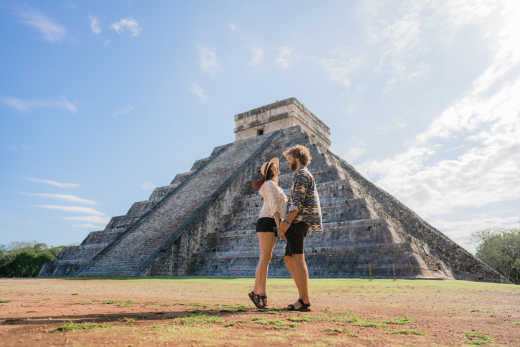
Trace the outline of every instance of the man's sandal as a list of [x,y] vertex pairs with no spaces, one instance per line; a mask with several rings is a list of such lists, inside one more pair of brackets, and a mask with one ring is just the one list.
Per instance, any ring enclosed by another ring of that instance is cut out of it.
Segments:
[[265,297],[265,303],[266,301],[266,296],[262,296],[258,294],[257,294],[253,291],[247,294],[256,307],[260,309],[264,309],[265,307],[264,300],[263,300]]
[[304,312],[311,311],[309,308],[311,305],[311,303],[305,304],[301,298],[299,298],[298,301],[301,305],[299,308],[296,308],[294,304],[289,304],[287,307],[288,310],[295,311],[300,311]]

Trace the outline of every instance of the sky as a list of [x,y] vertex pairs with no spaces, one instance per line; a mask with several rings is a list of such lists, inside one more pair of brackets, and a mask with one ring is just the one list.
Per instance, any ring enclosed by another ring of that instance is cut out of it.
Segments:
[[55,245],[79,244],[91,231],[103,230],[112,216],[125,215],[133,202],[147,200],[155,187],[169,184],[176,174],[189,171],[194,161],[208,156],[214,147],[234,141],[234,114],[294,96],[331,128],[331,150],[352,164],[360,173],[407,205],[425,220],[472,253],[476,252],[472,232],[493,227],[520,227],[520,2],[516,1],[236,1],[109,1],[5,1],[0,2],[0,164],[0,245],[18,241],[35,241]]

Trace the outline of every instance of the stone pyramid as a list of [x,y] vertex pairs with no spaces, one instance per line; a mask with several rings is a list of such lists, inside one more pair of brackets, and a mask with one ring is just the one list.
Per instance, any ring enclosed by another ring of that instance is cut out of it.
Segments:
[[[288,195],[293,174],[283,160],[282,152],[291,145],[302,144],[309,148],[313,158],[309,168],[315,176],[322,206],[324,233],[312,233],[307,237],[305,250],[310,277],[356,277],[454,279],[500,282],[508,282],[504,277],[461,247],[425,221],[395,198],[366,179],[344,160],[330,151],[330,129],[295,98],[290,98],[235,115],[235,141],[213,149],[209,157],[195,161],[190,171],[176,175],[170,184],[155,189],[148,200],[135,202],[125,215],[113,217],[103,231],[92,231],[79,246],[65,247],[53,262],[45,264],[40,271],[40,276],[191,276],[254,277],[258,256],[258,243],[254,226],[263,200],[252,188],[251,183],[257,179],[262,162],[277,155],[281,160],[280,185]],[[285,241],[278,240],[269,269],[269,277],[289,277],[283,262]]]

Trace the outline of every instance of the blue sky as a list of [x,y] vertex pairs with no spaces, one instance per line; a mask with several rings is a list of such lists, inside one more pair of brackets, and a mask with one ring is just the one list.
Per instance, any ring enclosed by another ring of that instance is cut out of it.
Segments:
[[102,230],[112,216],[125,214],[133,202],[147,199],[154,187],[168,184],[177,173],[187,171],[195,160],[208,156],[214,147],[233,141],[233,114],[294,95],[331,128],[332,150],[354,165],[362,174],[392,194],[455,241],[473,252],[470,232],[493,226],[512,227],[520,226],[520,64],[520,7],[516,1],[226,1],[157,1],[152,4],[142,1],[4,1],[0,4],[1,69],[0,90],[0,222],[0,244],[35,240],[54,245],[80,243],[89,231]]

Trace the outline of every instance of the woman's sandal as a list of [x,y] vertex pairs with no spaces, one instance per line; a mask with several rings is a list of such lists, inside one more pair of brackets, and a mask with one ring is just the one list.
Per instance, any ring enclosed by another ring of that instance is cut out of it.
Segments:
[[[258,294],[257,294],[253,291],[251,291],[248,295],[251,300],[257,308],[262,309],[266,308],[265,307],[266,301],[266,296],[262,296]],[[264,302],[264,297],[265,299],[265,305]]]
[[301,305],[299,308],[295,308],[295,305],[293,304],[289,304],[287,307],[288,310],[295,311],[304,311],[302,312],[312,311],[308,308],[311,306],[311,303],[305,304],[301,298],[299,298],[298,301]]

